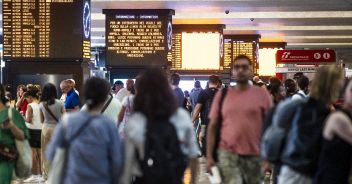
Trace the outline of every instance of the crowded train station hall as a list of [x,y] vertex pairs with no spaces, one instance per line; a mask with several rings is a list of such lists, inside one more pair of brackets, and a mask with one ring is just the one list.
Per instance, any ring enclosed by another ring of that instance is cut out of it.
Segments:
[[352,184],[352,0],[165,0],[1,0],[0,46],[0,184]]

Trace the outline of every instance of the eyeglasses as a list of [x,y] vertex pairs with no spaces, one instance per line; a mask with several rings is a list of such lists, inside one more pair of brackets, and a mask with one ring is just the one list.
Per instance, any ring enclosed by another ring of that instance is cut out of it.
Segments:
[[249,65],[243,65],[235,64],[234,66],[233,64],[233,69],[238,70],[241,68],[244,70],[248,70],[249,69]]

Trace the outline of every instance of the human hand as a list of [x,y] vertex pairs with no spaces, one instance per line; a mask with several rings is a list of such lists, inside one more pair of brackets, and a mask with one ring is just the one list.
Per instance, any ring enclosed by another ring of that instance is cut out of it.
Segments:
[[215,163],[214,159],[209,156],[208,158],[207,156],[207,161],[206,168],[208,173],[212,175],[211,169],[214,165],[215,167]]

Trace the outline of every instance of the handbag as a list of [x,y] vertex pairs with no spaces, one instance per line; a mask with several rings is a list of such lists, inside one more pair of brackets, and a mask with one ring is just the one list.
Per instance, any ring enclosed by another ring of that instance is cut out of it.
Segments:
[[[15,173],[17,177],[21,178],[25,178],[30,176],[31,175],[32,165],[32,152],[31,148],[27,139],[23,140],[19,140],[15,139],[15,143],[18,154],[18,156],[15,169]],[[9,120],[12,124],[13,118],[13,109],[11,108],[9,108],[8,113]]]
[[63,132],[65,136],[64,137],[63,144],[56,148],[54,158],[51,164],[51,168],[48,177],[48,183],[51,184],[62,184],[64,180],[66,163],[67,163],[70,145],[74,140],[74,139],[78,137],[83,130],[89,125],[89,122],[94,118],[92,117],[88,118],[88,119],[78,130],[70,139],[67,138],[66,131],[68,124],[68,115],[64,116],[63,115],[62,124]]
[[5,145],[1,144],[0,145],[0,160],[5,161],[9,161],[16,160],[18,155],[17,150],[15,149],[10,148]]

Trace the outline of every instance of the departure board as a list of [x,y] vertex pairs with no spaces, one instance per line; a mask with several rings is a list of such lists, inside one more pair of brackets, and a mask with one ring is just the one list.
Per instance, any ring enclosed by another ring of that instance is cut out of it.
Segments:
[[77,60],[81,61],[90,59],[91,14],[90,0],[3,0],[3,46],[4,52],[3,56],[5,61],[44,61]]
[[224,66],[223,64],[224,69],[228,69],[232,67],[231,66],[233,59],[237,57],[239,55],[245,55],[252,59],[253,63],[252,64],[253,69],[252,67],[254,73],[257,74],[258,72],[259,67],[257,58],[258,52],[258,43],[259,37],[256,35],[225,35],[224,38]]
[[172,50],[168,54],[168,62],[172,70],[181,70],[185,71],[200,70],[208,71],[215,70],[222,70],[222,62],[224,55],[223,51],[224,51],[223,45],[224,43],[223,35],[222,33],[225,26],[221,24],[178,24],[173,26],[172,44]]
[[175,12],[172,10],[157,10],[145,9],[131,10],[102,10],[106,17],[106,61],[108,66],[130,66],[165,65],[167,64],[167,54],[172,48],[172,16]]

